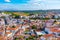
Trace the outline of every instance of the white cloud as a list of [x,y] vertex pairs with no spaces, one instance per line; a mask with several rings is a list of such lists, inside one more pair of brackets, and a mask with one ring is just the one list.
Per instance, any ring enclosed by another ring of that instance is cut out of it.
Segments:
[[5,2],[12,2],[9,0],[5,0]]
[[[49,9],[60,9],[60,1],[54,0],[29,0],[31,1],[27,1],[29,2],[25,4],[11,4],[13,3],[9,4],[11,3],[7,4],[3,4],[3,6],[1,3],[0,7],[0,10],[39,10],[44,9],[42,10],[46,9],[44,10]],[[11,0],[7,1],[5,2],[11,2],[9,1]]]
[[[29,0],[27,4],[4,4],[4,5],[2,5],[3,8],[3,10],[9,10],[10,9],[10,10],[41,10],[41,9],[46,9],[44,8],[44,4],[42,3],[42,0],[30,0],[30,1]],[[42,4],[40,4],[40,1]],[[6,6],[5,8],[4,6]],[[1,6],[1,5],[0,6]],[[0,8],[1,8],[1,7]]]

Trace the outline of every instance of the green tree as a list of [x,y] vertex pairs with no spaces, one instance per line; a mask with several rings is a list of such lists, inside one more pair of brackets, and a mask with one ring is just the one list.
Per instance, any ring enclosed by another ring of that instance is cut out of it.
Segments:
[[33,24],[32,29],[36,29],[38,28],[34,25]]
[[12,28],[15,28],[17,26],[12,26]]
[[20,40],[17,38],[13,39],[16,40]]

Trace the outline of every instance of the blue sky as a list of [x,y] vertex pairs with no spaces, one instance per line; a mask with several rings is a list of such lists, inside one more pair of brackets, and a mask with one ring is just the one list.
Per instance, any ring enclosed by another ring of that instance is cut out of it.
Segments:
[[60,9],[60,0],[0,0],[0,10],[40,10],[43,9],[41,10],[54,9]]

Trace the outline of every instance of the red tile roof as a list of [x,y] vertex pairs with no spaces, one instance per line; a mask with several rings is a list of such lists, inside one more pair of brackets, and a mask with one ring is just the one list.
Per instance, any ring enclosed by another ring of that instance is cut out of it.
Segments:
[[46,38],[54,36],[53,34],[47,34],[43,35],[44,38]]

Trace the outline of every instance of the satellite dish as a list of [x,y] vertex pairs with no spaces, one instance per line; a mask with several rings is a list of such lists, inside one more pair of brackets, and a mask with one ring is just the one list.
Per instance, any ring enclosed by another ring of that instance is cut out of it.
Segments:
[[5,2],[12,2],[9,0],[5,0]]

